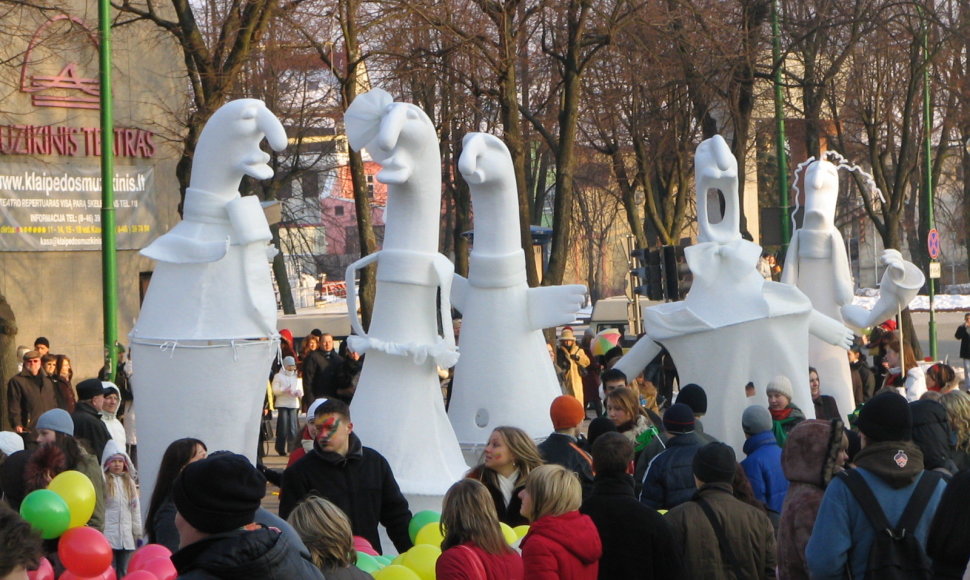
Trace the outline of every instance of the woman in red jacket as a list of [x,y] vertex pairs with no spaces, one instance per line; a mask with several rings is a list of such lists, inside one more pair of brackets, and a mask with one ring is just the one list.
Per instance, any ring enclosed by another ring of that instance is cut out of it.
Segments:
[[441,547],[443,551],[436,564],[436,579],[441,580],[524,580],[522,559],[517,552],[509,547],[502,533],[491,495],[483,484],[473,479],[462,479],[449,489],[444,498],[440,524],[445,534]]
[[602,552],[602,545],[596,526],[589,517],[577,511],[581,503],[581,488],[577,475],[558,465],[542,465],[531,472],[520,495],[522,515],[530,519],[531,527],[521,544],[525,575],[530,580],[596,580],[598,576],[598,565]]

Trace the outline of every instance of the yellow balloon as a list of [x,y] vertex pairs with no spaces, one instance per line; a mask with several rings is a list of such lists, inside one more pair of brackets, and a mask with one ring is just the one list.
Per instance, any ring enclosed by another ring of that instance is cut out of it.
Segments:
[[52,479],[47,489],[55,492],[67,503],[70,513],[70,521],[69,528],[75,528],[85,525],[90,519],[94,511],[96,502],[95,487],[88,477],[79,471],[70,470],[61,473]]
[[443,537],[439,528],[439,522],[433,522],[427,524],[420,529],[417,534],[415,540],[415,545],[428,544],[439,548],[443,540]]
[[406,567],[392,564],[377,571],[374,575],[375,580],[422,580],[414,571]]
[[390,565],[398,565],[403,566],[404,554],[399,554],[391,561]]
[[433,545],[420,544],[414,546],[405,553],[403,559],[402,564],[416,573],[421,580],[435,580],[436,576],[435,569],[436,561],[441,554],[441,550]]
[[518,541],[519,537],[512,527],[507,524],[503,522],[500,522],[501,531],[507,543],[511,545]]
[[512,528],[516,535],[519,539],[523,538],[529,531],[529,525],[519,525]]
[[664,509],[658,509],[657,512],[662,515],[664,515],[666,514],[668,510]]

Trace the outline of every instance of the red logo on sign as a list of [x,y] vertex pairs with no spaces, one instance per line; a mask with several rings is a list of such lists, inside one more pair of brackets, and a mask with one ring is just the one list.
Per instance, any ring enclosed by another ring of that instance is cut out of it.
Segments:
[[[71,29],[77,27],[90,42],[97,52],[98,42],[96,37],[80,19],[62,14],[51,19],[36,30],[26,51],[21,72],[20,91],[32,95],[32,105],[39,107],[53,107],[75,109],[100,109],[100,83],[97,77],[84,77],[78,73],[79,63],[70,61],[55,74],[30,73],[51,55],[44,55],[38,58],[36,63],[32,60],[35,50],[45,45],[46,40],[56,38],[53,29],[59,23],[65,24]],[[53,49],[47,48],[54,55]]]

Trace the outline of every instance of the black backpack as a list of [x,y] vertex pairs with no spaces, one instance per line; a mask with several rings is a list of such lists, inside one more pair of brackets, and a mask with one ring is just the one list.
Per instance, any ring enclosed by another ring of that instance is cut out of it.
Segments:
[[857,501],[876,532],[875,538],[868,556],[865,580],[929,580],[933,579],[932,564],[915,534],[916,529],[930,499],[942,476],[939,472],[925,471],[919,481],[896,526],[891,526],[876,498],[863,477],[855,470],[848,470],[838,474]]

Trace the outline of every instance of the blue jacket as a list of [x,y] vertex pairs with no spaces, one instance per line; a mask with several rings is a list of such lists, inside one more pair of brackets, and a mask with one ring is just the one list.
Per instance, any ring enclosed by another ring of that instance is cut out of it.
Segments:
[[669,509],[691,499],[697,490],[695,485],[692,465],[694,456],[703,444],[696,432],[691,432],[672,437],[668,442],[667,448],[653,459],[648,466],[639,498],[640,502],[654,509]]
[[781,465],[782,450],[778,445],[773,432],[768,430],[751,437],[744,442],[743,450],[747,457],[741,464],[748,478],[756,498],[763,502],[770,510],[780,513],[782,508],[789,484],[783,472]]
[[[825,492],[805,554],[811,577],[815,579],[845,579],[844,569],[847,564],[851,566],[852,578],[864,578],[868,557],[876,533],[855,498],[840,478],[833,478]],[[895,490],[882,479],[864,468],[856,468],[866,481],[882,508],[888,521],[896,525],[919,480],[926,472],[921,472],[909,485]],[[930,524],[946,485],[945,481],[941,479],[923,514],[915,532],[919,540],[925,547]]]

